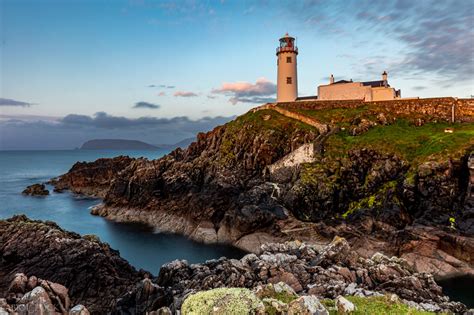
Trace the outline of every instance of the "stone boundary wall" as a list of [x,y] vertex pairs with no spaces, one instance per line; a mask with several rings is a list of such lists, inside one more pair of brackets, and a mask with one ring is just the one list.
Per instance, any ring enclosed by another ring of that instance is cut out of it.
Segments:
[[266,104],[252,109],[253,113],[254,112],[259,110],[270,109],[275,111],[286,117],[294,119],[316,128],[319,132],[321,134],[327,133],[329,129],[328,125],[320,122],[315,119],[302,114],[297,113],[281,107],[279,103],[277,107],[275,104]]
[[[301,101],[289,102],[274,104],[266,104],[273,105],[272,109],[282,109],[287,111],[292,109],[315,110],[342,108],[355,108],[363,106],[369,106],[369,108],[388,110],[395,114],[404,115],[416,114],[417,115],[425,115],[448,121],[452,121],[453,113],[455,122],[474,122],[474,99],[458,99],[451,97],[445,97],[441,98],[409,99],[400,99],[385,101],[380,101],[366,102],[358,100],[322,101],[312,100],[314,101]],[[301,120],[299,116],[298,120]]]

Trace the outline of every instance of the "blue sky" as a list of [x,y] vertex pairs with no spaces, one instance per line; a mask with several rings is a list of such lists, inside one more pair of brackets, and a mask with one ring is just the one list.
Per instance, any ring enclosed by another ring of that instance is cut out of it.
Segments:
[[[317,85],[325,83],[332,72],[337,79],[377,80],[383,70],[388,70],[390,85],[401,89],[403,97],[418,96],[424,97],[445,96],[468,97],[474,93],[474,1],[364,1],[160,1],[138,0],[29,0],[1,0],[0,148],[36,148],[32,137],[24,134],[26,129],[48,137],[55,135],[55,141],[43,141],[46,148],[63,148],[80,145],[79,141],[100,137],[138,138],[152,143],[171,143],[205,130],[274,97],[276,78],[276,49],[278,38],[286,32],[296,36],[300,53],[298,57],[299,95],[315,95]],[[184,118],[176,124],[176,117]]]

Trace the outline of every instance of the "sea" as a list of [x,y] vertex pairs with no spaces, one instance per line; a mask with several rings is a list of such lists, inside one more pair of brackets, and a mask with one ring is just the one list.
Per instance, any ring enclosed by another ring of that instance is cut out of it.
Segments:
[[82,235],[93,234],[99,237],[101,241],[106,242],[113,248],[119,251],[121,256],[138,269],[143,269],[157,275],[161,266],[176,259],[184,259],[191,263],[199,263],[224,256],[231,258],[242,258],[246,253],[231,246],[219,245],[207,245],[192,241],[183,236],[160,233],[145,225],[136,224],[118,223],[90,214],[90,208],[100,203],[100,199],[88,198],[67,192],[55,193],[49,185],[50,195],[45,197],[37,197],[25,196],[20,193],[29,185],[44,182],[67,172],[76,161],[93,161],[99,158],[126,155],[133,157],[144,157],[150,159],[155,159],[169,153],[165,150],[149,151],[114,151],[92,150],[65,150],[63,151],[0,151],[0,219],[5,219],[17,214],[24,214],[32,219],[54,221],[65,230],[73,231]]
[[[244,256],[245,252],[230,246],[220,245],[207,245],[195,242],[183,236],[162,233],[158,232],[147,226],[136,224],[118,223],[90,214],[90,209],[102,200],[75,195],[69,192],[61,193],[53,192],[52,187],[48,185],[51,195],[44,197],[37,197],[25,196],[20,193],[29,185],[44,182],[67,172],[76,161],[93,161],[99,158],[126,155],[133,157],[144,157],[150,159],[155,159],[167,154],[168,150],[146,151],[65,150],[62,151],[0,151],[0,219],[5,219],[17,214],[24,214],[33,219],[54,221],[65,230],[73,231],[82,235],[93,234],[99,237],[101,241],[106,242],[113,248],[119,251],[121,256],[138,269],[143,269],[157,275],[161,266],[166,263],[176,259],[184,259],[191,263],[200,263],[212,259],[217,259],[221,257],[240,258]],[[461,301],[470,307],[474,307],[474,298],[472,288],[474,288],[474,278],[469,276],[461,276],[443,280],[437,282],[443,287],[443,291],[454,300]]]

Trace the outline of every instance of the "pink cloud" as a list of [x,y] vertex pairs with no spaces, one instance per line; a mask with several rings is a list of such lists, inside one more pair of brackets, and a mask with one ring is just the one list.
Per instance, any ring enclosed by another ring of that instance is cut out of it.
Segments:
[[162,92],[158,93],[158,96],[164,96],[167,94],[165,92]]
[[231,83],[227,82],[222,84],[221,88],[214,89],[210,92],[217,94],[222,94],[227,95],[232,97],[228,100],[232,103],[235,104],[239,102],[254,103],[270,102],[274,100],[268,96],[273,96],[276,92],[276,84],[270,81],[265,78],[258,78],[254,84],[247,82],[235,82]]
[[199,95],[193,92],[185,91],[178,91],[173,94],[176,97],[195,97]]

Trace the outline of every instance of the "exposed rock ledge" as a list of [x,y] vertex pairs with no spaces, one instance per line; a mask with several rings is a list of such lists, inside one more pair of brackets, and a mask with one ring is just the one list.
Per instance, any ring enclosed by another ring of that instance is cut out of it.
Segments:
[[162,266],[159,276],[154,279],[146,279],[139,283],[136,288],[118,300],[116,313],[142,313],[154,311],[162,307],[168,307],[174,312],[180,310],[184,302],[189,295],[199,291],[225,287],[242,287],[261,291],[266,284],[277,284],[283,281],[298,296],[313,296],[318,299],[334,299],[341,295],[366,297],[394,294],[405,303],[418,309],[437,312],[441,311],[461,313],[467,309],[463,304],[449,301],[430,274],[414,272],[405,260],[394,257],[390,258],[379,253],[368,259],[363,258],[351,249],[347,241],[342,238],[335,238],[328,246],[321,248],[298,242],[288,242],[284,244],[269,244],[262,246],[262,255],[249,254],[239,260],[222,258],[201,264],[189,264],[185,261],[177,260]]

